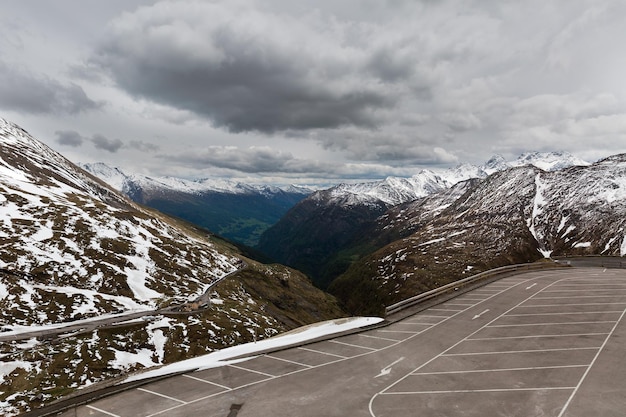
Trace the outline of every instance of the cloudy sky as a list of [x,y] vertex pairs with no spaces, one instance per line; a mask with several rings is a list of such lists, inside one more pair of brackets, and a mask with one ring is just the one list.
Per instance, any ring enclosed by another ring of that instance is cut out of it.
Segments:
[[290,0],[156,1],[126,0],[3,0],[0,18],[0,116],[16,123],[75,162],[102,161],[132,172],[193,178],[216,176],[259,182],[308,183],[412,175],[422,168],[454,166],[461,162],[482,163],[495,153],[512,160],[524,151],[566,151],[590,161],[626,150],[626,26],[626,3],[622,0],[328,0],[294,1]]

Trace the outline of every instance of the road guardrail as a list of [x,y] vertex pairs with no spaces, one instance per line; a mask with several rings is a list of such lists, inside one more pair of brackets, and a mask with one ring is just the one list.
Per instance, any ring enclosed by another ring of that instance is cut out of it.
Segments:
[[552,268],[567,267],[568,265],[552,262],[541,261],[532,263],[511,265],[501,267],[493,269],[447,284],[443,286],[417,295],[393,304],[385,308],[385,317],[422,303],[453,294],[459,294],[475,287],[484,285],[490,281],[501,275],[528,270],[536,270]]

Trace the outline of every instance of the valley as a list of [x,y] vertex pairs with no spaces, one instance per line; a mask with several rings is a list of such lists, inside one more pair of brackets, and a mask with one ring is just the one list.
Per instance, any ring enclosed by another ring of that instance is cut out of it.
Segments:
[[[9,415],[35,409],[81,390],[113,385],[129,375],[277,335],[313,323],[350,316],[385,316],[385,307],[412,296],[499,266],[533,262],[549,262],[551,257],[597,255],[623,257],[626,253],[626,156],[617,155],[589,164],[564,154],[527,154],[510,163],[494,157],[481,167],[463,165],[438,172],[423,170],[411,178],[394,178],[358,184],[342,184],[325,190],[264,188],[206,180],[199,181],[131,176],[98,164],[83,170],[35,139],[18,126],[4,120],[0,124],[1,248],[0,257],[0,352],[2,364],[0,406]],[[242,235],[250,235],[252,249],[234,234],[231,241],[207,227],[206,218],[228,224],[228,212],[235,223],[264,224],[261,229],[241,229]],[[248,211],[234,211],[232,204]],[[263,217],[273,211],[275,218]]]

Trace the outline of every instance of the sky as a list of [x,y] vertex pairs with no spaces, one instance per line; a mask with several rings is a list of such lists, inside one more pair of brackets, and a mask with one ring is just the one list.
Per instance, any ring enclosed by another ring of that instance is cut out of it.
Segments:
[[17,124],[74,162],[104,162],[128,172],[189,178],[217,177],[257,183],[328,183],[413,175],[425,168],[450,167],[464,162],[481,164],[497,153],[511,161],[524,152],[565,151],[590,162],[626,150],[626,26],[626,2],[619,0],[305,0],[144,1],[138,0],[2,0],[0,19],[0,116]]

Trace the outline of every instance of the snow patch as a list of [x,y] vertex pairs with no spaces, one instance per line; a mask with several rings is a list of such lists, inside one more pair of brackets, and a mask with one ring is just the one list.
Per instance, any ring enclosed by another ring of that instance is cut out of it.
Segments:
[[[217,351],[209,354],[167,365],[157,369],[129,377],[125,382],[135,381],[178,372],[187,372],[195,369],[199,371],[251,359],[259,352],[268,349],[284,347],[305,342],[320,337],[375,324],[385,320],[377,317],[357,317],[353,318],[340,319],[317,323],[290,331],[286,333],[257,342],[239,345]],[[232,359],[243,355],[253,355],[242,359]],[[144,359],[139,352],[132,358]]]

